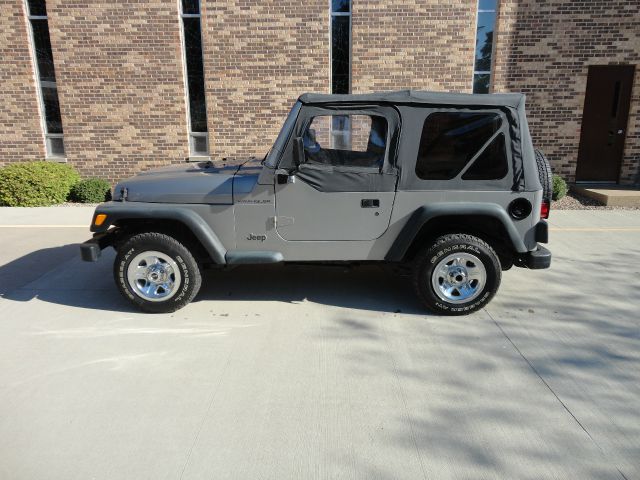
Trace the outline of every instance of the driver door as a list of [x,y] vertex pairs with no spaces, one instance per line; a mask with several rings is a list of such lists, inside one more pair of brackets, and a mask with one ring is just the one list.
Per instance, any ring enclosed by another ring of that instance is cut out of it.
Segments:
[[306,106],[301,113],[291,142],[298,148],[288,148],[281,164],[291,172],[285,179],[276,180],[276,230],[282,238],[289,241],[365,241],[379,238],[388,228],[394,201],[397,181],[397,171],[390,160],[396,147],[392,143],[398,123],[397,111],[389,107],[377,107],[371,110],[337,111]]

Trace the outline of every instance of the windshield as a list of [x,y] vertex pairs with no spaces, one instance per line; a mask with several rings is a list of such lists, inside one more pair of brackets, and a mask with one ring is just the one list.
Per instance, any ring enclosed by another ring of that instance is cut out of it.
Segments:
[[271,168],[275,168],[279,158],[286,145],[290,134],[295,124],[299,112],[302,105],[298,100],[294,105],[289,113],[273,146],[266,155],[263,164]]

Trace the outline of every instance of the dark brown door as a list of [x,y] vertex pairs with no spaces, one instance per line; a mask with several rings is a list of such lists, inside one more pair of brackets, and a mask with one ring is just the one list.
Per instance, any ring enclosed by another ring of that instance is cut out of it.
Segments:
[[619,178],[628,118],[634,70],[634,66],[622,65],[614,66],[589,66],[586,91],[576,174],[576,181],[617,182]]

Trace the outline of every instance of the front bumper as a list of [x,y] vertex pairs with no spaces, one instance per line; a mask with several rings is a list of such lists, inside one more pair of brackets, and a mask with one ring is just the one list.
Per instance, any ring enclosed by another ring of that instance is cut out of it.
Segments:
[[550,267],[552,255],[550,251],[544,247],[538,244],[535,250],[518,255],[515,262],[516,266],[532,269],[545,269]]
[[113,231],[103,232],[94,234],[93,238],[80,245],[80,253],[83,261],[93,262],[97,261],[100,256],[103,249],[109,246],[113,245],[114,235]]

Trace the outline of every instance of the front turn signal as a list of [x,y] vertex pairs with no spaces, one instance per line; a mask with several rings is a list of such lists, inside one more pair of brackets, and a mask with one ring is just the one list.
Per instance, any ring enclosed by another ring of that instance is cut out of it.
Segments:
[[104,222],[106,220],[107,216],[106,214],[99,214],[95,217],[94,224],[96,226],[101,226]]

